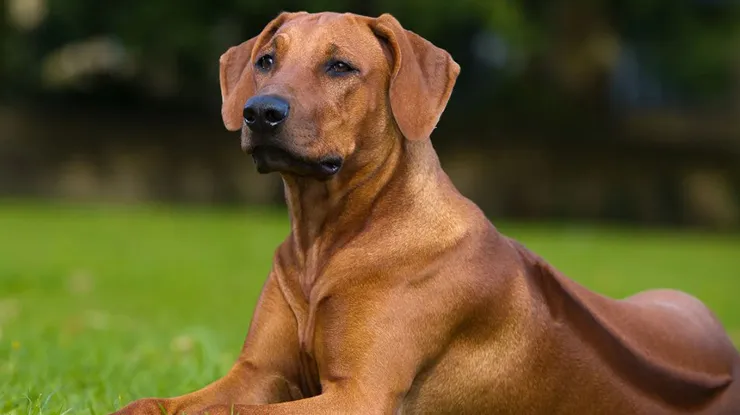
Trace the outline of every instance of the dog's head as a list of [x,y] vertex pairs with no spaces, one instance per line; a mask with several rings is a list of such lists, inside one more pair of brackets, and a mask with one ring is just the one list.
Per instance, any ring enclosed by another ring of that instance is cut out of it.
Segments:
[[220,58],[220,79],[223,121],[227,129],[234,131],[242,130],[242,148],[253,157],[261,174],[273,171],[323,179],[331,178],[344,166],[354,163],[357,168],[369,161],[368,157],[391,144],[386,141],[402,136],[410,140],[427,139],[436,125],[446,105],[459,72],[459,66],[448,53],[410,31],[403,29],[395,18],[387,14],[374,18],[348,14],[326,13],[312,14],[300,13],[281,13],[257,36],[226,51]]

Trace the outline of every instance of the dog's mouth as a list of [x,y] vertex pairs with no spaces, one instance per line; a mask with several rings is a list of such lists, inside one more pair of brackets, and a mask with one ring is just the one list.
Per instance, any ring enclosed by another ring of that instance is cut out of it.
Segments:
[[311,177],[322,180],[328,179],[340,171],[343,161],[341,157],[335,156],[328,156],[318,160],[311,160],[274,145],[257,145],[248,152],[252,157],[257,169],[260,174],[265,174],[273,172],[279,172],[288,173],[304,177]]

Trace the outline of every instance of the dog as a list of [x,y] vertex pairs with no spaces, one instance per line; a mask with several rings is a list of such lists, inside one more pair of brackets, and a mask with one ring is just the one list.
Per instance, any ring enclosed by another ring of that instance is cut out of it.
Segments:
[[223,125],[230,131],[241,131],[241,147],[251,155],[260,173],[278,172],[283,178],[292,231],[275,252],[273,266],[261,292],[241,354],[227,375],[198,391],[175,398],[148,398],[133,402],[114,414],[493,414],[740,414],[740,355],[714,314],[696,298],[675,290],[651,290],[617,301],[590,291],[571,280],[521,244],[501,234],[474,203],[460,194],[443,170],[429,138],[450,98],[460,67],[447,52],[405,28],[389,13],[373,18],[353,14],[288,12],[278,15],[259,35],[227,50],[219,59]]

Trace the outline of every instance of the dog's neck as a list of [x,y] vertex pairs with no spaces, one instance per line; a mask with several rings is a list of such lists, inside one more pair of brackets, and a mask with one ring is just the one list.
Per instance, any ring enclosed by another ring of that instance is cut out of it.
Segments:
[[[290,255],[290,262],[309,275],[318,275],[329,258],[361,234],[367,238],[371,232],[373,243],[386,244],[392,233],[406,232],[411,234],[410,240],[428,241],[433,240],[439,245],[440,238],[456,239],[464,229],[470,214],[468,201],[458,193],[443,171],[430,141],[412,142],[400,139],[391,148],[383,150],[384,154],[373,158],[377,162],[363,166],[357,171],[343,171],[336,177],[326,182],[284,175],[285,193],[291,221],[291,234],[284,247],[283,254]],[[434,233],[433,238],[413,238],[421,233]]]
[[329,240],[343,237],[351,238],[353,233],[358,231],[357,226],[365,221],[359,218],[369,218],[372,214],[372,208],[379,194],[397,178],[398,170],[401,166],[407,152],[400,139],[386,148],[375,150],[371,162],[357,168],[350,163],[334,178],[324,181],[290,175],[283,175],[286,200],[289,211],[294,249],[299,256],[317,248],[317,242],[325,246],[334,242]]

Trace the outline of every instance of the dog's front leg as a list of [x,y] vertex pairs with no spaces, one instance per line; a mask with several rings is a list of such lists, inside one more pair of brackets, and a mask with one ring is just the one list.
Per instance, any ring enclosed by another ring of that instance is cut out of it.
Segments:
[[434,360],[445,350],[451,330],[457,323],[460,314],[443,312],[449,297],[423,295],[417,288],[396,287],[392,290],[369,290],[359,283],[356,287],[346,287],[320,301],[316,311],[315,350],[321,386],[321,395],[295,401],[263,405],[218,405],[207,408],[197,415],[250,415],[273,414],[277,415],[342,414],[358,414],[367,415],[396,413],[408,404],[404,400],[421,368]]
[[394,412],[394,408],[398,403],[394,397],[388,395],[385,399],[378,396],[372,398],[367,394],[363,393],[360,388],[348,385],[347,387],[336,387],[324,392],[319,396],[288,402],[264,405],[214,405],[195,415],[260,415],[264,414],[283,415],[344,414],[380,415]]
[[195,392],[172,398],[148,398],[138,400],[117,411],[112,415],[192,415],[214,405],[250,404],[257,405],[288,401],[301,398],[297,383],[299,366],[294,356],[298,356],[298,344],[295,318],[278,286],[275,276],[271,274],[264,287],[256,308],[246,341],[238,360],[226,376]]

